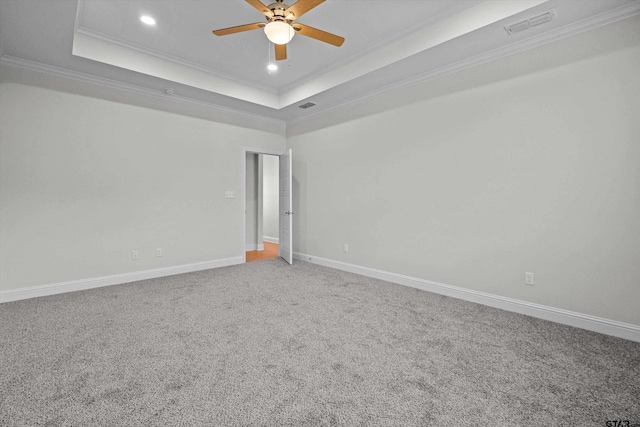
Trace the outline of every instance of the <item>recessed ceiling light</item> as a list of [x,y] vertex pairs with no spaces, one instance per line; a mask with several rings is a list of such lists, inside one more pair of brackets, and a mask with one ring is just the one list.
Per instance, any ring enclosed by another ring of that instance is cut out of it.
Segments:
[[278,70],[278,66],[276,64],[272,63],[270,63],[269,65],[268,63],[267,69],[270,71],[276,71]]
[[153,18],[147,15],[144,15],[140,17],[140,20],[144,23],[151,26],[156,24],[156,20]]

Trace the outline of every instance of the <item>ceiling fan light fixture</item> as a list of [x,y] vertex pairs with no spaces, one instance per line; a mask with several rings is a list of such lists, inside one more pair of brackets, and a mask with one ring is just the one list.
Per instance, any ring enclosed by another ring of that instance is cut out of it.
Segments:
[[288,23],[280,21],[271,21],[264,27],[264,31],[267,37],[272,43],[281,45],[289,43],[295,34],[295,30]]

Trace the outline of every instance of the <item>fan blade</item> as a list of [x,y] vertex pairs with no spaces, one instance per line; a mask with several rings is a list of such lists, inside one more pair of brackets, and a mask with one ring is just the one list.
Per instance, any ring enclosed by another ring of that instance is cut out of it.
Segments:
[[248,24],[237,26],[221,29],[215,30],[211,32],[218,36],[222,36],[231,34],[263,28],[267,24],[263,23],[251,23],[253,24]]
[[285,18],[290,13],[294,13],[294,19],[298,19],[300,17],[305,13],[314,8],[326,0],[299,0],[287,9],[284,13]]
[[286,44],[282,44],[282,45],[275,44],[275,56],[276,60],[285,60],[287,57],[287,53]]
[[326,32],[309,26],[298,23],[294,23],[292,26],[296,32],[302,35],[313,38],[338,47],[342,45],[345,40],[344,38],[331,33]]
[[260,1],[258,0],[246,0],[246,2],[253,6],[253,7],[261,13],[268,17],[273,17],[274,15],[272,11],[265,5]]

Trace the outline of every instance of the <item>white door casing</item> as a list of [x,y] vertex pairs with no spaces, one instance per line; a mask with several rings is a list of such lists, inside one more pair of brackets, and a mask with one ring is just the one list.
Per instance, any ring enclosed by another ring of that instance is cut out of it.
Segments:
[[293,214],[292,209],[292,153],[290,148],[287,152],[279,156],[279,211],[280,215],[279,222],[279,255],[291,265],[293,260],[292,252],[292,218]]

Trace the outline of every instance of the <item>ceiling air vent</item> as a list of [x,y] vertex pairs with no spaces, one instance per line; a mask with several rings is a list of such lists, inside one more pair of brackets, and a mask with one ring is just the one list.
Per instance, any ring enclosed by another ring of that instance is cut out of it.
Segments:
[[298,108],[307,109],[316,105],[316,104],[311,102],[307,102],[307,103],[298,106],[300,107]]
[[552,21],[556,17],[555,10],[552,10],[545,13],[538,15],[527,20],[523,21],[504,27],[509,35],[511,34],[523,31],[536,26]]

